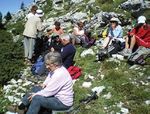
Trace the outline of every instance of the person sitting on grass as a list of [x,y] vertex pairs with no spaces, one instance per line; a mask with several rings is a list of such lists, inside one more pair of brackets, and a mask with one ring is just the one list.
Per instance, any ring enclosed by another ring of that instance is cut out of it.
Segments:
[[64,33],[63,29],[59,26],[61,26],[60,22],[57,21],[53,24],[55,25],[54,29],[53,27],[51,31],[50,29],[47,33],[47,35],[52,35],[50,34],[58,35],[58,36]]
[[74,64],[74,60],[73,62],[74,58],[75,55],[76,51],[76,50],[73,44],[70,43],[70,36],[68,34],[64,34],[60,36],[60,39],[63,46],[61,50],[62,61],[64,66],[67,68],[68,68]]
[[114,17],[112,19],[111,17],[110,24],[111,24],[108,32],[108,35],[104,40],[102,48],[105,49],[110,45],[113,40],[115,40],[122,41],[123,37],[123,32],[122,28],[119,24],[119,22],[120,22],[118,18]]
[[[23,97],[22,102],[18,107],[17,111],[19,114],[23,114],[25,109],[26,109],[26,114],[38,114],[41,108],[44,108],[48,110],[68,110],[73,104],[73,93],[74,95],[73,89],[73,85],[71,77],[69,73],[66,68],[62,66],[62,59],[60,53],[56,52],[49,52],[45,57],[45,63],[46,67],[49,71],[49,73],[44,83],[38,86],[34,86],[34,87],[31,92]],[[27,108],[28,106],[28,110]]]
[[[129,37],[127,37],[126,35],[126,42],[125,49],[119,54],[122,54],[124,56],[130,56],[132,54],[133,50],[137,44],[138,48],[140,46],[144,47],[148,49],[150,48],[150,25],[146,24],[146,17],[144,16],[140,16],[137,21],[138,23],[136,27],[131,30],[131,33],[130,31],[128,36],[129,36]],[[131,37],[130,40],[129,39],[130,36]]]
[[72,35],[71,36],[71,40],[73,45],[75,45],[77,42],[77,44],[86,45],[85,37],[85,33],[84,26],[83,22],[78,22],[77,25],[74,26]]

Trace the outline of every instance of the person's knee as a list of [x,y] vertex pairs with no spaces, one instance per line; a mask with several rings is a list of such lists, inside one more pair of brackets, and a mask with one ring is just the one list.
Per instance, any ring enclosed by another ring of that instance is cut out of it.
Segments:
[[39,101],[42,97],[43,96],[35,95],[32,99],[32,101]]

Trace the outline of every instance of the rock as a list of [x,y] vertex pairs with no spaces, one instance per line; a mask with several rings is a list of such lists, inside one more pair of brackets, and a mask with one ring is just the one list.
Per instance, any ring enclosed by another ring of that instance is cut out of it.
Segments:
[[117,54],[112,54],[112,57],[120,60],[124,60],[124,56]]
[[122,107],[121,110],[122,113],[124,114],[128,114],[129,112],[130,111],[126,108]]
[[90,82],[83,82],[82,87],[88,88],[91,87],[92,83]]
[[91,49],[86,49],[88,50],[84,50],[81,54],[81,55],[79,56],[84,57],[87,55],[95,55],[94,51]]
[[79,3],[83,1],[84,0],[71,0],[72,3]]
[[87,17],[87,13],[80,12],[76,12],[76,13],[72,15],[72,19],[75,20],[80,20],[86,17]]
[[103,98],[108,99],[110,99],[112,95],[111,96],[111,92],[109,92],[109,93],[103,96]]
[[145,103],[146,105],[150,105],[150,100],[146,100]]
[[18,82],[14,79],[12,79],[11,78],[10,83],[15,84]]
[[121,108],[124,103],[120,102],[118,104],[117,102],[117,107],[120,108]]
[[100,87],[95,87],[91,90],[94,92],[96,91],[98,96],[99,96],[101,92],[105,89],[105,86],[98,86]]
[[88,78],[91,78],[89,79],[94,80],[94,76],[91,76],[89,73]]
[[91,4],[95,3],[95,0],[91,0],[86,4]]
[[12,96],[7,96],[7,97],[10,102],[14,102],[14,97]]
[[63,3],[63,0],[53,0],[53,4],[59,4]]
[[138,65],[134,65],[129,68],[130,70],[134,69],[138,67]]

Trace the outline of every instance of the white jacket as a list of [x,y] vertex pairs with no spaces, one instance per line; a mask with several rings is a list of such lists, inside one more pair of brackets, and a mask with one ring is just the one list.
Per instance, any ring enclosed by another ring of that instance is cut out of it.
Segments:
[[25,36],[33,38],[37,38],[36,37],[38,31],[42,31],[44,28],[44,26],[42,26],[42,23],[40,18],[36,16],[32,16],[32,17],[28,19],[25,25],[25,28],[23,34]]

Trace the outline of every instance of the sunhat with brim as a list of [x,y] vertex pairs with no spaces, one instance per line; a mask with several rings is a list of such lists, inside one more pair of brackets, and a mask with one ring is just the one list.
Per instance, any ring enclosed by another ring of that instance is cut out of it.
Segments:
[[141,23],[145,23],[146,21],[146,17],[145,16],[142,16],[138,17],[138,24]]
[[114,17],[110,19],[110,22],[118,22],[120,20],[118,18]]
[[36,9],[36,14],[35,15],[39,17],[43,17],[44,15],[43,11],[39,9],[37,11]]

